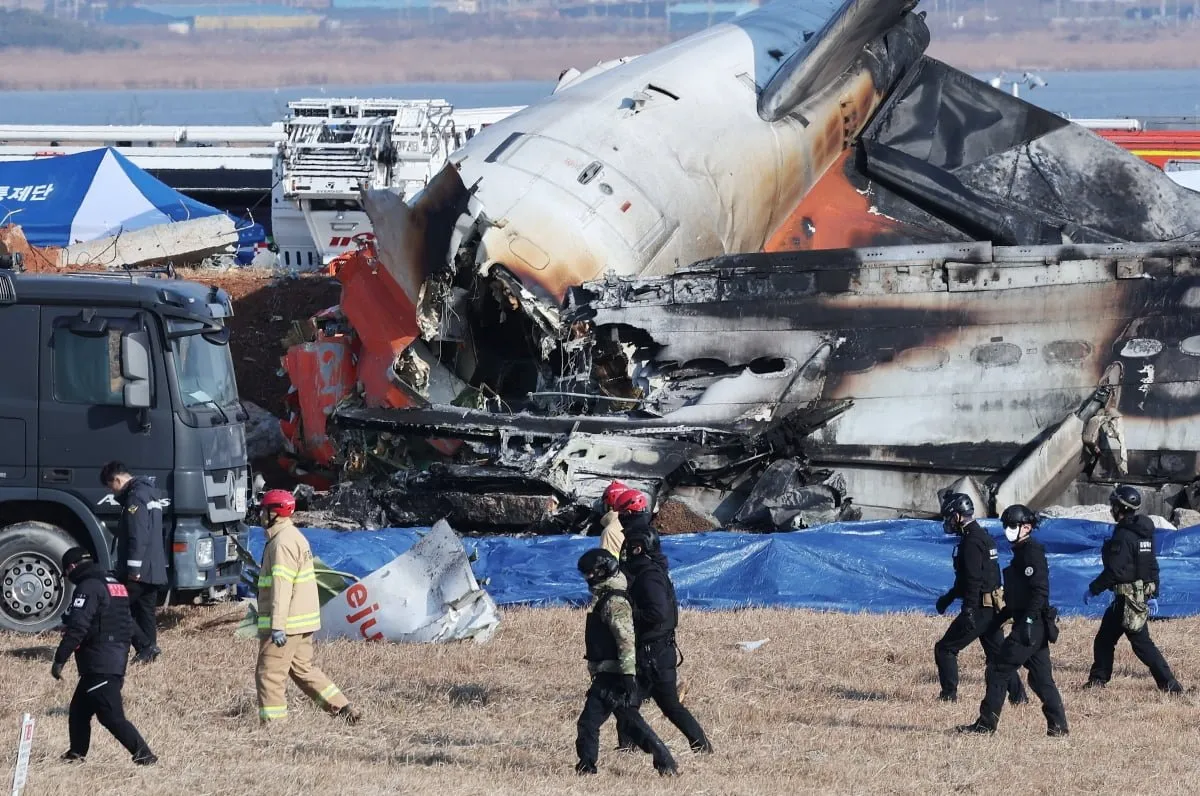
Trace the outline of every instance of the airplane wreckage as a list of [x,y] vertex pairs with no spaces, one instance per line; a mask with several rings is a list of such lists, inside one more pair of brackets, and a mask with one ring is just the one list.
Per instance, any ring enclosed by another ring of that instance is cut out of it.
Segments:
[[659,504],[681,501],[704,526],[769,529],[799,527],[839,518],[933,514],[940,490],[957,481],[994,515],[1010,503],[1101,502],[1115,479],[1144,486],[1150,507],[1191,504],[1200,448],[1200,196],[1093,133],[923,55],[930,35],[912,0],[781,0],[648,54],[563,75],[553,95],[479,133],[414,197],[364,192],[378,241],[335,262],[343,301],[313,321],[283,358],[294,388],[285,430],[296,450],[341,474],[326,503],[371,525],[427,524],[446,515],[459,528],[575,528],[613,478],[644,490]]

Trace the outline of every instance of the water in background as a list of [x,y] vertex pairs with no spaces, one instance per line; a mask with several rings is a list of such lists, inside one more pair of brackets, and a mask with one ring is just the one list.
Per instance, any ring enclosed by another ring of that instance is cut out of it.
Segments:
[[[461,108],[528,104],[549,93],[555,83],[548,81],[515,81],[487,83],[424,83],[295,87],[275,89],[197,90],[32,91],[0,92],[0,124],[55,124],[264,125],[285,117],[287,101],[310,97],[442,98]],[[1021,95],[1036,105],[1077,118],[1200,116],[1200,70],[1039,72],[1048,85],[1038,89],[1021,88]],[[987,80],[992,74],[977,74]]]

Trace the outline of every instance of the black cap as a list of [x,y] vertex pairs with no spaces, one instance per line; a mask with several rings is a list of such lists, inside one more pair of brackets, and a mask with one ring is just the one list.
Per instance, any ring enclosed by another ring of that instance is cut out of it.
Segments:
[[610,577],[618,571],[619,564],[615,556],[607,550],[602,548],[595,548],[584,553],[577,562],[578,571],[585,576],[598,575],[605,578]]
[[74,547],[69,549],[63,554],[62,561],[62,566],[64,571],[84,561],[91,561],[92,557],[89,551],[81,547]]

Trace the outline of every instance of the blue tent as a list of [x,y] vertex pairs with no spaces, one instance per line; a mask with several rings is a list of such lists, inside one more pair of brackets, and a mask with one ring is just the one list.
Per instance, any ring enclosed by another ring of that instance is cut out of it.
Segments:
[[[64,247],[80,242],[86,242],[165,223],[226,214],[217,209],[184,196],[139,168],[112,148],[102,148],[70,155],[21,161],[0,162],[0,226],[9,223],[20,225],[31,245]],[[234,219],[239,235],[239,246],[252,245],[266,240],[262,226]]]

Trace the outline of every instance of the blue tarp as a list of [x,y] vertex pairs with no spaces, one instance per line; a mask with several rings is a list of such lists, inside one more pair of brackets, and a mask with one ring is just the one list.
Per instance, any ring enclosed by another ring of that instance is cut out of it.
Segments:
[[[720,609],[766,606],[873,612],[914,611],[932,613],[934,601],[953,583],[951,559],[955,539],[944,534],[939,523],[919,519],[831,524],[803,531],[767,535],[719,532],[667,536],[662,540],[680,600],[686,607]],[[479,553],[474,570],[498,605],[580,604],[586,597],[586,589],[574,566],[578,556],[597,543],[597,538],[559,536],[526,538],[502,537],[464,538],[467,549]],[[1100,570],[1100,546],[1113,530],[1110,524],[1077,520],[1046,520],[1035,533],[1047,550],[1051,573],[1052,602],[1065,614],[1100,615],[1109,601],[1107,595],[1082,604],[1083,591]],[[415,543],[419,533],[411,529],[351,532],[303,529],[316,555],[332,568],[363,576],[387,563]],[[1200,615],[1200,527],[1178,531],[1160,531],[1156,538],[1161,574],[1160,616]],[[998,540],[1002,568],[1012,558],[995,519],[982,523]],[[252,533],[252,552],[259,557],[264,541],[260,528]]]
[[[165,223],[225,214],[220,210],[186,197],[139,168],[113,148],[100,148],[75,154],[0,163],[0,226],[9,223],[20,225],[27,240],[34,246],[65,247]],[[266,240],[262,226],[234,219],[239,235],[239,246],[249,246]]]

